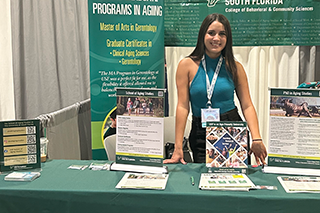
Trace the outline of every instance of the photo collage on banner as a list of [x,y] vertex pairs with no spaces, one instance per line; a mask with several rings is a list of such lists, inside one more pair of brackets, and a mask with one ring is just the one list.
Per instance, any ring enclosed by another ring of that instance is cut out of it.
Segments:
[[[107,135],[116,134],[116,114],[124,114],[128,112],[125,105],[123,108],[117,108],[116,97],[116,88],[164,88],[164,51],[163,0],[147,1],[134,0],[128,1],[124,0],[110,1],[98,1],[88,0],[89,28],[90,70],[91,108],[92,150],[93,159],[108,159],[105,148],[104,141]],[[141,113],[144,112],[142,107]]]

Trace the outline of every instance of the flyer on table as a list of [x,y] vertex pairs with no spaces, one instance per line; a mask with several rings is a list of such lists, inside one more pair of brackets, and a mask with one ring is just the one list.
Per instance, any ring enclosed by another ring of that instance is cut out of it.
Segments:
[[164,190],[169,176],[169,174],[158,174],[138,173],[126,173],[123,177],[119,182],[116,187],[116,188],[123,189],[147,189]]
[[163,141],[164,105],[164,96],[165,90],[161,89],[151,89],[129,88],[117,88],[117,108],[125,108],[123,115],[117,115],[116,158],[117,163],[151,166],[162,166],[164,145]]
[[269,137],[268,160],[268,165],[273,166],[288,167],[301,168],[318,169],[320,164],[320,111],[320,91],[312,89],[292,89],[270,88],[270,108]]
[[217,174],[207,173],[202,173],[200,178],[199,187],[200,189],[205,190],[234,190],[249,191],[250,188],[255,186],[253,182],[251,181],[247,175],[243,174],[222,173]]
[[314,193],[320,193],[320,178],[318,177],[298,176],[278,176],[277,178],[287,193],[299,193],[303,192]]

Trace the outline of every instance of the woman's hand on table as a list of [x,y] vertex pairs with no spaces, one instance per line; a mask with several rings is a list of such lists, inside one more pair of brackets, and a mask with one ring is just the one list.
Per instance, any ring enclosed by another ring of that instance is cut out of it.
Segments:
[[252,146],[249,152],[249,156],[250,155],[253,153],[255,157],[255,159],[258,165],[264,165],[266,164],[265,159],[267,157],[267,153],[265,145],[264,145],[262,140],[260,141],[254,141],[252,142]]
[[184,158],[183,150],[181,149],[175,149],[171,158],[172,159],[165,159],[163,162],[164,164],[177,163],[187,164],[184,160],[183,156]]

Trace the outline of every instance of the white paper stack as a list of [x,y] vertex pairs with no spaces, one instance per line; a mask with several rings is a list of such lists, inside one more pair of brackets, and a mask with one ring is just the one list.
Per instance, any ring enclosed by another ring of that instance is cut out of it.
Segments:
[[6,176],[5,176],[4,180],[9,181],[32,181],[38,177],[40,176],[40,172],[13,172],[11,173]]

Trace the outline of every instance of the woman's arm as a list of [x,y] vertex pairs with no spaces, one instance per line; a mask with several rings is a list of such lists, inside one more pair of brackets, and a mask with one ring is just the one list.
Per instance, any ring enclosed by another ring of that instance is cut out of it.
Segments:
[[190,66],[194,66],[194,62],[189,58],[183,58],[179,63],[176,74],[176,83],[178,95],[178,101],[176,109],[175,133],[175,149],[171,158],[171,159],[164,160],[164,163],[177,163],[182,162],[180,163],[186,164],[183,158],[183,140],[186,123],[189,112],[189,75]]
[[[240,102],[242,112],[248,125],[249,129],[251,133],[252,139],[261,139],[257,115],[250,96],[249,88],[246,74],[242,65],[238,62],[236,62],[237,66],[238,82],[236,86],[236,93],[238,98]],[[265,159],[267,156],[267,152],[262,140],[258,140],[260,141],[253,141],[252,144],[249,154],[254,153],[256,161],[259,164],[266,164]]]

